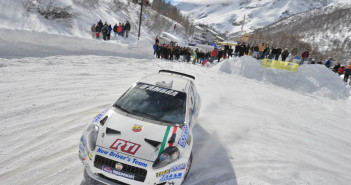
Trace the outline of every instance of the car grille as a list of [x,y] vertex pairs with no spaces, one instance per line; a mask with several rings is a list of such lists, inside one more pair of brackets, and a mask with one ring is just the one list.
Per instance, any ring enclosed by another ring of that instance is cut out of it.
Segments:
[[146,178],[147,172],[147,170],[129,165],[124,163],[118,162],[98,155],[95,156],[94,167],[95,167],[99,169],[102,169],[103,166],[107,166],[114,169],[117,162],[123,165],[123,167],[121,171],[122,172],[129,174],[134,175],[134,180],[142,182],[144,182]]

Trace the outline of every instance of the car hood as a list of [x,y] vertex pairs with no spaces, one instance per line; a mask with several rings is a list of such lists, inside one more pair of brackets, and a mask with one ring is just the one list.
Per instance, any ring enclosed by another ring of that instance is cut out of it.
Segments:
[[114,108],[113,108],[105,115],[108,116],[107,120],[103,126],[101,130],[104,131],[100,134],[101,138],[97,140],[97,145],[117,152],[136,157],[142,159],[150,161],[155,161],[158,157],[163,141],[166,149],[168,145],[168,140],[172,134],[171,132],[165,133],[174,127],[170,127],[148,122],[139,117],[129,115]]

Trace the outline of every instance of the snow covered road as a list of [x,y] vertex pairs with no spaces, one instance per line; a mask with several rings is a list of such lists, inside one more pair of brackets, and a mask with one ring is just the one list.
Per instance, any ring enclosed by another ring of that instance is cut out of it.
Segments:
[[[277,85],[275,80],[264,77],[266,80],[253,79],[247,74],[249,66],[253,72],[260,66],[249,58],[228,61],[210,68],[203,68],[197,65],[167,61],[91,55],[89,56],[56,56],[41,58],[0,59],[0,121],[0,184],[89,184],[84,181],[83,167],[78,158],[78,143],[83,129],[98,113],[111,104],[134,82],[144,76],[156,72],[160,69],[169,69],[196,75],[196,84],[202,99],[202,108],[200,112],[199,124],[195,129],[193,166],[185,184],[218,184],[223,185],[244,184],[349,184],[351,168],[351,118],[351,100],[349,96],[332,96],[329,89],[312,93],[316,89],[288,89],[289,84]],[[296,75],[306,75],[303,68],[318,67],[313,70],[325,70],[316,66],[303,66]],[[277,70],[264,69],[274,74],[281,73]],[[294,78],[293,73],[285,72],[286,77]],[[349,88],[341,88],[334,91],[349,91]],[[257,73],[263,79],[264,73]],[[337,86],[338,82],[330,81]],[[318,82],[324,82],[320,78]]]

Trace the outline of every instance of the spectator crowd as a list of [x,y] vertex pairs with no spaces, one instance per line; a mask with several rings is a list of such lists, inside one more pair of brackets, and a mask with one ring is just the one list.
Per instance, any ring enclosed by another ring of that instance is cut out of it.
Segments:
[[111,38],[112,30],[114,34],[114,38],[116,38],[118,36],[124,37],[124,36],[128,38],[131,27],[129,21],[126,21],[126,23],[119,23],[117,26],[117,22],[112,28],[112,25],[105,22],[105,24],[100,20],[97,24],[93,24],[91,28],[91,33],[93,38],[97,38],[98,40],[101,36],[103,40],[110,40]]
[[[174,60],[182,62],[192,62],[192,64],[200,63],[198,64],[204,63],[204,61],[208,61],[212,64],[216,59],[218,63],[222,58],[224,59],[232,57],[241,57],[245,55],[250,55],[255,58],[261,60],[266,59],[270,59],[282,61],[295,62],[301,65],[306,64],[320,64],[324,65],[330,69],[333,63],[333,58],[330,57],[323,62],[323,58],[319,58],[316,63],[316,52],[313,48],[311,52],[308,48],[300,51],[296,45],[291,49],[285,48],[283,49],[279,44],[275,47],[271,47],[267,44],[263,43],[259,45],[250,46],[250,44],[238,43],[233,50],[232,46],[226,45],[216,48],[211,51],[205,51],[198,48],[194,49],[189,47],[171,46],[160,42],[156,36],[155,41],[153,47],[154,51],[154,55],[158,58],[165,59]],[[339,75],[344,75],[344,81],[347,82],[351,73],[351,62],[345,67],[338,62],[332,69],[333,71]]]

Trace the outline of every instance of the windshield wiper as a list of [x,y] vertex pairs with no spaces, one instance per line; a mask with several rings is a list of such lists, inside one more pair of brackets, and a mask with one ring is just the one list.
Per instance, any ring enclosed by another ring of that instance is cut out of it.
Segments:
[[157,116],[149,114],[149,113],[142,112],[135,110],[131,110],[131,113],[134,113],[140,115],[146,116],[150,118],[154,119],[158,121],[160,121],[160,120]]
[[130,114],[131,112],[125,109],[120,106],[119,106],[116,104],[113,105],[113,106],[125,112]]
[[130,112],[145,116],[157,121],[163,122],[164,123],[175,124],[177,124],[170,121],[164,120],[160,118],[159,117],[148,113],[142,112],[135,110],[133,110]]

